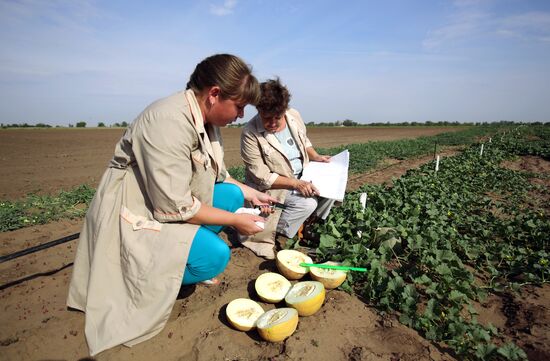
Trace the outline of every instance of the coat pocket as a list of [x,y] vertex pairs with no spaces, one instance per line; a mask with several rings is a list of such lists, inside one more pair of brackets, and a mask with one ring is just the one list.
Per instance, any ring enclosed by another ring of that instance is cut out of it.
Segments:
[[146,277],[154,266],[155,254],[160,237],[160,233],[162,226],[159,222],[135,215],[129,210],[122,205],[120,219],[121,246],[120,253],[121,269],[124,282],[134,302],[142,291],[141,287]]

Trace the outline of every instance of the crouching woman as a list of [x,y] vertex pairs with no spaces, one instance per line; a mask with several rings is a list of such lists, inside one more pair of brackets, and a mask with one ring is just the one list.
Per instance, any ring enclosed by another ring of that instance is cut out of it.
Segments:
[[85,312],[85,332],[91,356],[119,344],[131,346],[152,337],[161,331],[167,321],[181,285],[211,280],[226,268],[230,255],[228,247],[217,235],[223,226],[232,226],[242,234],[253,235],[262,229],[255,223],[264,219],[256,215],[232,213],[246,201],[256,205],[267,205],[275,199],[230,178],[225,168],[219,127],[223,127],[241,117],[246,104],[255,104],[259,97],[259,86],[249,67],[237,56],[220,54],[205,59],[195,67],[185,90],[159,100],[149,106],[134,120],[116,146],[114,156],[103,176],[85,219],[78,246],[67,305]]

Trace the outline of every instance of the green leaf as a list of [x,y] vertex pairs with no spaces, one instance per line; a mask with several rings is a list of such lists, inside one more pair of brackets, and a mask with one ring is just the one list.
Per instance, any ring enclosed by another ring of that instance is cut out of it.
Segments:
[[475,354],[478,358],[479,358],[483,360],[491,356],[497,348],[494,344],[482,344],[477,347]]
[[463,300],[467,297],[461,292],[456,290],[452,290],[449,295],[449,299],[452,301],[461,303],[459,302]]
[[436,328],[432,326],[428,330],[425,334],[426,339],[434,341],[438,339],[438,335],[437,330]]
[[433,299],[430,299],[427,303],[426,308],[423,315],[429,319],[433,319],[434,317],[433,308],[434,310],[435,302],[437,302]]
[[391,238],[382,242],[381,245],[382,247],[386,247],[391,249],[395,247],[396,245],[401,243],[401,239],[399,238],[391,237]]
[[336,240],[333,236],[325,234],[321,234],[320,239],[320,247],[329,248],[334,248],[336,244]]
[[488,323],[486,327],[487,327],[488,331],[493,335],[497,335],[498,333],[498,331],[496,327],[490,323]]
[[331,226],[332,233],[335,237],[340,238],[341,238],[341,234],[337,229],[334,224],[329,225]]
[[490,339],[490,336],[488,332],[480,327],[474,330],[472,334],[473,337],[476,342],[486,341],[487,343]]
[[506,359],[514,361],[517,360],[522,360],[527,359],[527,356],[524,351],[512,343],[508,343],[503,346],[498,348],[497,353],[502,356],[508,358]]
[[399,317],[399,321],[403,324],[408,326],[411,327],[412,323],[412,319],[406,314],[404,313]]
[[435,271],[441,275],[451,275],[452,273],[450,269],[447,265],[443,264],[441,264],[437,266],[435,270],[437,270]]
[[432,280],[426,275],[425,274],[421,276],[414,279],[414,282],[417,284],[423,285],[427,285],[431,284]]

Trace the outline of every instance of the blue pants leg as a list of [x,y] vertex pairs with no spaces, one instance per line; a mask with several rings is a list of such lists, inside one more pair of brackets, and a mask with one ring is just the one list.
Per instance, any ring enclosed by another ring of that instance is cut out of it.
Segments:
[[[187,285],[210,279],[221,273],[225,269],[230,258],[230,252],[229,248],[226,244],[217,234],[222,230],[223,226],[215,225],[200,226],[193,240],[189,254],[182,284]],[[227,211],[234,212],[244,204],[244,197],[242,192],[238,186],[230,183],[217,183],[214,187],[213,206]]]

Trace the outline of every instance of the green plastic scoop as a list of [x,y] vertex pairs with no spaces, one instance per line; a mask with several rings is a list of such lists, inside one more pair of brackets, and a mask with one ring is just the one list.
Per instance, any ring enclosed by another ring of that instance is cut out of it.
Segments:
[[304,263],[300,263],[300,266],[305,267],[313,267],[329,269],[343,270],[347,270],[363,272],[367,272],[366,268],[353,267],[345,266],[332,265],[324,264],[316,264]]

